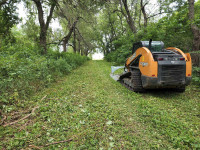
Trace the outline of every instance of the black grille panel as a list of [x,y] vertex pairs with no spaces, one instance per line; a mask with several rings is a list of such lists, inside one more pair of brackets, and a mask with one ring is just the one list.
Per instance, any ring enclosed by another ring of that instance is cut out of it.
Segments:
[[162,65],[161,68],[161,72],[160,76],[161,74],[160,78],[161,82],[172,84],[176,84],[178,82],[180,83],[185,81],[185,73],[186,73],[185,69],[185,65],[169,65],[171,66],[166,65]]

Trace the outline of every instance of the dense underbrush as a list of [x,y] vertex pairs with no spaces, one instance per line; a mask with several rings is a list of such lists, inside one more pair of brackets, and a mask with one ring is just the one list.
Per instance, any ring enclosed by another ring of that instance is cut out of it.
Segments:
[[130,56],[132,52],[132,48],[133,44],[136,40],[131,40],[134,39],[133,35],[126,35],[128,36],[124,36],[120,38],[114,42],[115,48],[115,50],[110,52],[105,55],[104,59],[109,62],[114,62],[115,65],[120,65],[124,64],[126,59]]
[[39,49],[35,49],[34,45],[25,46],[27,45],[8,45],[0,49],[0,104],[12,104],[18,102],[21,98],[26,98],[33,93],[40,90],[45,87],[50,83],[58,79],[62,76],[68,73],[74,69],[78,67],[88,60],[88,57],[70,53],[62,53],[55,51],[49,50],[48,55],[42,55],[39,53]]

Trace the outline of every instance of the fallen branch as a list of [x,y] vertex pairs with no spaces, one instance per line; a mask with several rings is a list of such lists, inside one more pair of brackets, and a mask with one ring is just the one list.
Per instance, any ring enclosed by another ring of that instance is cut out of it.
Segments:
[[[39,109],[39,106],[38,106],[34,108],[33,108],[31,112],[31,113],[24,117],[20,119],[13,122],[4,124],[3,127],[4,127],[15,124],[21,121],[26,119],[32,115],[35,111],[38,107]],[[48,96],[46,95],[40,100],[42,101]],[[6,120],[5,116],[3,120],[0,124],[1,126],[4,122],[5,118]],[[17,113],[19,113],[18,111]],[[25,110],[25,112],[26,112],[26,111]]]
[[73,138],[70,139],[62,141],[55,142],[47,144],[41,147],[48,147],[48,146],[57,144],[69,142],[73,140]]
[[39,106],[38,106],[34,108],[33,108],[31,112],[31,113],[24,117],[16,121],[9,123],[3,125],[3,127],[4,127],[15,124],[21,121],[26,119],[32,115],[35,111],[38,107],[39,109]]
[[40,150],[41,148],[37,146],[33,145],[29,145],[29,147],[35,149],[39,149]]
[[25,113],[29,113],[31,111],[29,110],[24,110],[26,111],[16,112],[11,113],[10,117],[11,116],[15,116],[20,114],[20,115],[24,113],[25,115]]
[[72,137],[71,139],[60,141],[47,144],[43,146],[41,146],[29,145],[30,148],[39,149],[44,148],[42,147],[46,147],[57,144],[69,142],[74,140],[73,139]]
[[40,100],[42,101],[48,96],[46,95]]

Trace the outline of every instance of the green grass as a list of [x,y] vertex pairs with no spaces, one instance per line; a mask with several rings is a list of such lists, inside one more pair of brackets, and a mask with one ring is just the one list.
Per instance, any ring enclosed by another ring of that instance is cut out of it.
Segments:
[[[111,63],[103,61],[90,61],[81,67],[65,77],[60,79],[57,83],[53,84],[48,88],[32,97],[28,100],[23,100],[15,106],[6,106],[3,114],[8,116],[5,122],[13,122],[14,117],[20,114],[21,116],[16,119],[17,120],[28,114],[34,107],[39,106],[35,113],[28,118],[13,125],[5,127],[1,126],[0,131],[1,149],[29,149],[27,148],[55,149],[144,149],[200,149],[200,89],[194,85],[188,86],[185,93],[177,93],[169,90],[165,91],[155,90],[142,94],[135,93],[127,89],[120,84],[109,77]],[[69,140],[67,142],[56,144],[54,142],[64,141]],[[31,110],[28,112],[23,112],[26,110]],[[53,145],[44,145],[54,143]]]

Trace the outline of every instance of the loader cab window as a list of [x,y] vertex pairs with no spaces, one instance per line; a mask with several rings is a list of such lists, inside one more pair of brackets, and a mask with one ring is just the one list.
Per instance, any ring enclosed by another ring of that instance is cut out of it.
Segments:
[[164,44],[160,43],[162,42],[156,41],[154,42],[152,42],[151,50],[149,51],[154,52],[161,52],[162,50],[163,48],[164,50]]
[[150,48],[149,44],[149,41],[139,41],[141,42],[134,43],[133,46],[132,53],[135,53],[136,50],[141,47],[146,47],[152,52],[162,52],[162,51],[164,48],[164,43],[161,41],[152,41],[151,46]]
[[151,46],[150,48],[149,41],[142,41],[142,42],[144,46],[145,47],[146,47],[152,52],[161,52],[162,50],[163,48],[164,50],[164,43],[161,41],[152,41]]

